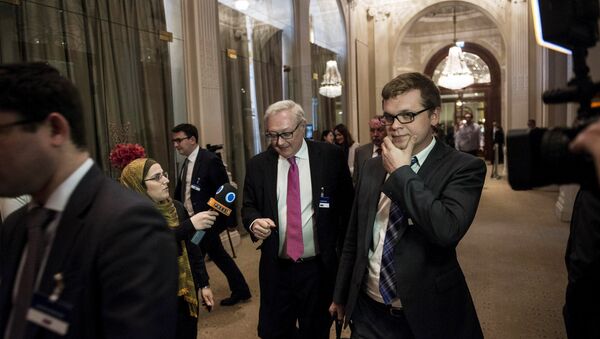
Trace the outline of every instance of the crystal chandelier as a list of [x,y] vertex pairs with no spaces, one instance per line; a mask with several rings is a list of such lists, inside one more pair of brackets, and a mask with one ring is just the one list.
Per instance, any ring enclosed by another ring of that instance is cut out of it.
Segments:
[[337,66],[337,62],[334,60],[329,60],[326,64],[326,70],[323,76],[323,80],[319,89],[319,94],[331,98],[339,97],[342,93],[342,82],[340,73]]
[[455,9],[453,9],[454,44],[454,46],[450,47],[445,67],[444,68],[438,81],[438,85],[449,89],[456,90],[464,88],[474,83],[474,78],[472,73],[464,61],[462,49],[457,45],[456,34],[456,16]]
[[234,7],[239,11],[244,11],[248,9],[249,7],[249,1],[247,0],[237,0],[235,1],[234,2]]

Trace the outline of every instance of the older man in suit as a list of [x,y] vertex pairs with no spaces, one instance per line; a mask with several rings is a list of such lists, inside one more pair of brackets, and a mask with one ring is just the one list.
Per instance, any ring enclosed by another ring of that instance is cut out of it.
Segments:
[[368,159],[376,157],[381,155],[381,145],[386,135],[385,127],[380,120],[383,116],[376,116],[369,120],[369,128],[371,143],[358,147],[355,152],[353,178],[353,183],[356,184],[359,176],[360,169]]
[[266,151],[252,158],[248,163],[244,189],[242,216],[244,223],[255,241],[262,240],[259,273],[261,300],[259,314],[258,335],[262,338],[329,338],[331,319],[328,313],[328,306],[331,301],[338,262],[338,255],[336,248],[342,241],[353,195],[352,184],[346,158],[341,149],[331,144],[309,141],[304,139],[306,121],[301,107],[293,101],[287,100],[271,104],[264,116],[266,136],[271,145]]
[[[182,155],[186,157],[179,175],[174,195],[176,199],[182,202],[190,216],[209,209],[208,202],[210,198],[214,196],[218,188],[229,181],[225,167],[221,159],[214,153],[202,148],[198,145],[198,129],[192,124],[180,124],[173,128],[172,140],[177,151]],[[231,306],[241,301],[245,301],[251,297],[250,289],[242,273],[234,261],[224,248],[219,234],[225,230],[227,221],[225,216],[219,216],[213,226],[207,230],[200,243],[201,248],[203,253],[208,255],[223,273],[227,279],[231,292],[230,296],[221,300],[220,304],[224,306]]]
[[456,246],[467,231],[475,215],[483,186],[486,168],[482,160],[452,149],[432,136],[432,128],[439,120],[441,100],[439,90],[429,78],[419,73],[406,73],[394,78],[382,89],[384,121],[387,126],[387,136],[384,140],[382,157],[368,160],[364,166],[357,183],[355,200],[339,268],[333,302],[329,312],[352,322],[353,334],[361,338],[483,338],[482,332],[467,285],[456,256]]
[[163,218],[149,200],[126,190],[112,180],[106,178],[90,158],[85,148],[85,134],[81,101],[76,88],[55,69],[43,63],[0,65],[0,157],[3,161],[0,171],[0,196],[13,197],[30,193],[32,201],[8,217],[0,231],[0,334],[5,338],[171,338],[176,324],[177,273],[176,244]]

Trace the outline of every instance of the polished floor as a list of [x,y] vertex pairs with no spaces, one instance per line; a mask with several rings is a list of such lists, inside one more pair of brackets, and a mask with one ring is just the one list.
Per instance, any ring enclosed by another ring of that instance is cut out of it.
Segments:
[[[566,277],[563,258],[569,231],[569,223],[559,222],[554,213],[557,192],[550,189],[517,192],[510,189],[506,180],[490,179],[488,170],[488,177],[475,221],[458,248],[459,258],[470,287],[486,339],[545,338],[566,338],[561,314]],[[258,264],[259,252],[248,236],[244,236],[236,250],[236,260],[248,281],[254,297],[250,301],[230,307],[216,306],[211,313],[202,312],[199,327],[199,338],[235,339],[256,338],[256,327],[258,315]],[[224,277],[213,263],[209,261],[207,265],[211,279],[211,285],[217,301],[229,295]],[[342,337],[349,337],[349,332],[345,331]],[[331,338],[335,338],[333,330]]]

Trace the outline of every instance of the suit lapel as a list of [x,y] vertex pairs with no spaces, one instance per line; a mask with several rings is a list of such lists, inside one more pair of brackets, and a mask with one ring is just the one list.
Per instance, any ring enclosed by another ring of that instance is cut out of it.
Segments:
[[17,272],[26,240],[26,230],[24,226],[24,217],[26,213],[27,207],[24,207],[11,216],[11,220],[15,221],[8,224],[1,225],[4,229],[0,240],[2,241],[0,251],[1,258],[0,259],[0,329],[4,329],[11,309],[11,299],[15,280]]
[[[307,141],[310,169],[311,181],[313,210],[315,211],[314,216],[314,220],[313,224],[318,226],[317,218],[318,214],[317,212],[319,207],[318,206],[320,198],[322,178],[322,169],[323,161],[321,161],[321,151],[311,142]],[[327,193],[331,195],[331,192]]]
[[444,144],[440,141],[436,139],[436,143],[425,161],[420,168],[418,172],[418,175],[425,180],[431,177],[431,175],[439,165],[442,158],[447,154],[450,149]]
[[77,238],[84,226],[84,218],[94,198],[104,179],[103,173],[94,165],[79,183],[73,192],[64,210],[57,228],[51,250],[40,285],[40,291],[51,292],[55,285],[53,275],[65,269],[65,263],[69,256],[69,252],[73,247]]
[[381,193],[381,187],[384,182],[387,173],[379,160],[378,166],[370,166],[365,163],[365,167],[369,166],[369,172],[373,173],[372,175],[364,174],[366,171],[362,174],[367,178],[371,178],[370,182],[366,186],[368,190],[367,193],[367,204],[368,212],[366,229],[365,240],[365,248],[367,253],[373,239],[373,233],[374,223],[377,213],[379,200]]
[[264,174],[268,179],[264,181],[265,183],[265,190],[266,198],[270,207],[270,211],[274,221],[277,226],[278,222],[277,193],[277,180],[278,154],[271,146],[266,152],[268,152],[267,160],[265,164],[265,170]]

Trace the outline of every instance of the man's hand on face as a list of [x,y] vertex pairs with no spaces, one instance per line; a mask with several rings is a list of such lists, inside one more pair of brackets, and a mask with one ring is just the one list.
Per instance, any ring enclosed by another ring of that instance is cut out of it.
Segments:
[[386,171],[391,174],[393,172],[401,166],[410,165],[411,161],[412,154],[416,141],[416,136],[412,135],[410,138],[405,149],[401,149],[395,146],[389,136],[385,137],[382,144],[382,157],[383,165]]

